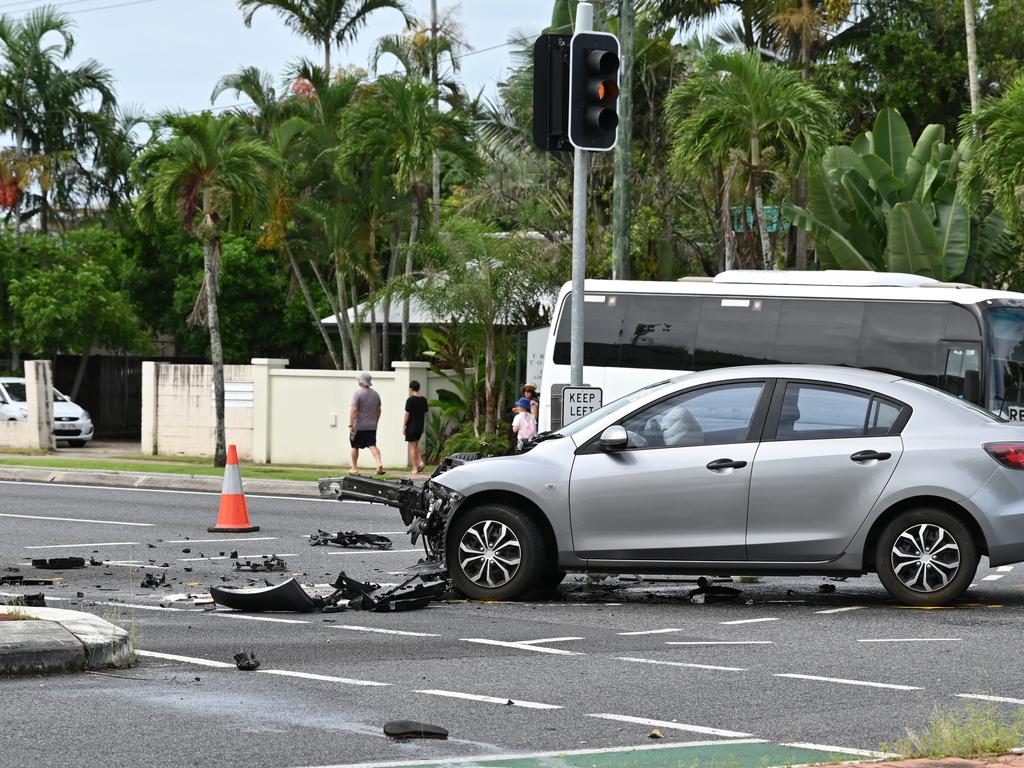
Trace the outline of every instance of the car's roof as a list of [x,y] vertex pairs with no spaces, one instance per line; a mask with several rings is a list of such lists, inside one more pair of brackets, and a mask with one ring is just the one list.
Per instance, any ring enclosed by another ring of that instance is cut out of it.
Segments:
[[702,380],[713,381],[748,378],[775,378],[812,379],[845,383],[868,388],[897,382],[904,377],[894,374],[841,366],[783,364],[766,365],[736,366],[674,376],[668,380],[675,382],[680,381],[694,382]]

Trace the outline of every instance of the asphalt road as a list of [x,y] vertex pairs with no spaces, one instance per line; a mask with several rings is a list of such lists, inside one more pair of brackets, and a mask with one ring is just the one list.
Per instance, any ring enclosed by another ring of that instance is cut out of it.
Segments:
[[[23,576],[61,576],[53,587],[0,587],[0,594],[45,592],[50,605],[90,611],[134,630],[142,654],[138,667],[122,672],[0,681],[3,696],[0,764],[16,766],[99,765],[168,766],[250,764],[293,766],[382,763],[640,746],[680,764],[781,765],[837,752],[873,751],[924,725],[936,708],[958,707],[979,696],[1008,716],[1024,703],[1024,669],[1020,664],[1024,567],[989,569],[984,561],[968,597],[954,608],[923,610],[895,606],[873,576],[840,582],[817,578],[774,578],[742,586],[744,595],[730,604],[691,604],[692,579],[569,579],[557,599],[525,603],[487,604],[453,600],[402,615],[365,613],[246,615],[204,608],[187,598],[220,583],[246,583],[227,556],[235,548],[242,559],[277,553],[305,583],[325,585],[342,570],[357,578],[392,583],[421,556],[407,543],[397,512],[382,506],[250,496],[249,513],[262,530],[252,534],[209,534],[218,501],[215,495],[1,483],[0,488],[0,576],[17,567]],[[312,548],[304,537],[318,529],[390,533],[396,547],[389,552]],[[452,733],[448,741],[395,742],[382,736],[384,721],[409,718],[441,725]],[[106,564],[52,574],[25,565],[32,557],[93,556]],[[235,670],[232,655],[251,649],[263,663],[259,673]],[[139,585],[146,573],[167,576],[168,586],[145,590]],[[660,748],[703,742],[678,752]],[[655,727],[665,739],[648,739]]]

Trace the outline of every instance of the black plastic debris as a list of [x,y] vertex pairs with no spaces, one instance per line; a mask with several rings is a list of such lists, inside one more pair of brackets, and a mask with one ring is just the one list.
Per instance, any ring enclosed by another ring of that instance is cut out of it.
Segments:
[[54,578],[27,578],[18,574],[17,576],[6,576],[0,577],[0,584],[5,585],[36,586],[55,586],[60,579]]
[[392,540],[382,535],[361,533],[353,531],[341,532],[333,534],[319,529],[316,534],[310,535],[310,546],[321,546],[334,545],[347,548],[362,548],[384,550],[392,549],[393,544]]
[[248,671],[256,670],[260,667],[260,663],[256,658],[253,652],[241,652],[234,655],[236,666],[239,670]]
[[449,732],[440,726],[408,720],[386,722],[383,729],[386,736],[399,740],[416,738],[427,739],[437,739],[444,740],[448,738]]
[[229,559],[238,559],[239,555],[237,550],[232,550],[229,555]]
[[86,562],[84,558],[76,557],[59,557],[55,558],[33,559],[31,562],[33,567],[39,569],[51,569],[58,570],[84,568]]
[[231,609],[249,612],[312,612],[323,606],[301,586],[294,577],[280,584],[263,587],[247,587],[243,588],[216,586],[210,588],[210,595],[215,603]]
[[20,595],[16,597],[11,597],[7,601],[0,603],[0,605],[6,605],[32,607],[46,607],[45,596],[42,592],[37,594],[32,594]]
[[153,574],[147,573],[139,586],[143,588],[156,588],[166,584],[166,574],[161,574],[160,579],[156,579]]
[[704,603],[727,602],[735,601],[743,593],[740,589],[712,584],[711,578],[701,577],[697,580],[697,588],[688,592],[688,596],[693,603]]
[[103,562],[92,557],[90,557],[89,564],[91,566],[102,566]]
[[275,555],[267,557],[263,557],[262,561],[252,561],[246,560],[244,563],[236,561],[234,564],[234,569],[239,571],[244,570],[255,572],[272,571],[283,571],[287,570],[287,562]]
[[447,582],[438,575],[415,574],[396,586],[382,587],[376,584],[353,580],[342,571],[333,586],[341,596],[349,600],[348,606],[350,609],[382,612],[399,611],[423,608],[432,601],[441,598],[447,589]]

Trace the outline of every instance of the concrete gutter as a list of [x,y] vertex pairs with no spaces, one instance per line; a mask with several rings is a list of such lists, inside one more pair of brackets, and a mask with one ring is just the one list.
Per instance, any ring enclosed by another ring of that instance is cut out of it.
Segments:
[[0,605],[0,613],[20,612],[37,620],[0,621],[0,678],[21,675],[61,673],[77,671],[128,667],[134,660],[134,649],[129,633],[123,629],[90,613],[51,608]]
[[[0,465],[0,480],[12,481],[158,490],[172,490],[221,493],[223,479],[218,477],[152,473],[135,473],[101,470],[43,468]],[[316,481],[275,480],[255,479],[246,480],[242,477],[245,494],[320,498]]]

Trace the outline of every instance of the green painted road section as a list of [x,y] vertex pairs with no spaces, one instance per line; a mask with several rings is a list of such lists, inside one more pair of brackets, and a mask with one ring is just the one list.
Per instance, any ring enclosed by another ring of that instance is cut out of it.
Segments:
[[831,763],[865,759],[863,755],[760,742],[753,743],[743,742],[674,746],[670,744],[662,744],[607,750],[581,750],[542,753],[520,756],[466,758],[462,757],[428,763],[387,763],[388,768],[546,768],[781,768],[785,766]]

